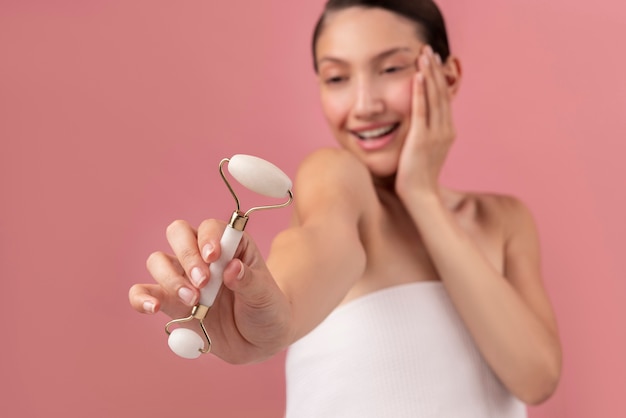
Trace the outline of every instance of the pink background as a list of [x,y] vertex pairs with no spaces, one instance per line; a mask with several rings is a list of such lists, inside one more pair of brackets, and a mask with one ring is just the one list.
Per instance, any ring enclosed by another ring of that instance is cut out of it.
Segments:
[[[127,289],[135,282],[149,280],[144,264],[149,252],[166,248],[164,228],[177,217],[197,223],[206,217],[228,217],[234,206],[216,171],[219,159],[238,153],[255,154],[273,161],[292,176],[301,158],[315,148],[333,143],[320,113],[309,48],[311,29],[324,1],[277,0],[239,2],[221,1],[5,1],[0,2],[0,265],[1,289],[0,415],[8,417],[155,417],[204,415],[222,417],[281,417],[284,400],[282,356],[257,366],[230,366],[208,356],[197,361],[180,360],[167,349],[163,315],[152,317],[135,314],[127,303]],[[626,7],[621,1],[545,0],[440,0],[451,32],[452,48],[464,62],[465,78],[455,106],[458,140],[444,172],[447,186],[512,193],[524,199],[535,213],[542,234],[545,280],[557,314],[564,348],[564,372],[556,395],[544,405],[530,409],[532,417],[626,417],[626,355],[624,240],[626,235],[623,155],[626,150],[626,61],[624,50]],[[248,228],[266,252],[273,233],[286,225],[287,211],[258,214]]]

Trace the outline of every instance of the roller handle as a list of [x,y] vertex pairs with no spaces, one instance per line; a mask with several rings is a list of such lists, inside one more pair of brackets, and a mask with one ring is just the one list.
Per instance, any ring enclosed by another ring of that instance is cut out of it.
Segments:
[[238,230],[229,225],[226,228],[220,240],[221,254],[220,258],[209,265],[210,276],[208,284],[201,289],[199,303],[207,307],[212,306],[223,282],[223,272],[227,264],[233,258],[243,235],[243,231]]

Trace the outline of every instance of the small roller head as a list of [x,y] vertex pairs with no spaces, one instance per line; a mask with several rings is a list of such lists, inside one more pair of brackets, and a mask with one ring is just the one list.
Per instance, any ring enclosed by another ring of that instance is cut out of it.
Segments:
[[228,171],[238,182],[247,188],[255,192],[265,196],[277,198],[287,197],[289,191],[292,187],[292,183],[288,176],[281,170],[270,162],[254,156],[238,154],[230,158],[228,165]]
[[171,350],[176,354],[181,357],[189,359],[194,359],[200,356],[201,351],[204,347],[204,341],[200,335],[190,329],[182,328],[177,328],[170,333],[168,340],[168,344]]

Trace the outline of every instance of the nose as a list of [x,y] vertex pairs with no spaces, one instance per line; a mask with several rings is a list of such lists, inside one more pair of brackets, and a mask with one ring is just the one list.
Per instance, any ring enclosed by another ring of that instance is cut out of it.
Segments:
[[369,119],[383,112],[384,112],[384,102],[375,84],[366,79],[360,79],[357,85],[356,89],[354,107],[354,116],[361,119]]

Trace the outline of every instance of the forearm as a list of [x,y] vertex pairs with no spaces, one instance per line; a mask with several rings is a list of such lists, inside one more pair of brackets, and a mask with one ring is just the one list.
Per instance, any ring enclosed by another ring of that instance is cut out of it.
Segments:
[[521,399],[529,403],[540,401],[553,390],[553,386],[558,378],[559,360],[558,340],[553,330],[536,315],[511,284],[490,263],[466,232],[460,227],[450,211],[446,209],[440,197],[434,194],[416,194],[408,201],[407,208],[418,228],[434,264],[456,308],[469,330],[481,352],[494,371],[508,388]]
[[302,337],[319,324],[341,301],[356,281],[363,273],[365,266],[365,254],[355,227],[337,224],[336,227],[296,227],[283,232],[274,240],[268,262],[268,266],[274,278],[291,305],[291,328],[290,344]]

